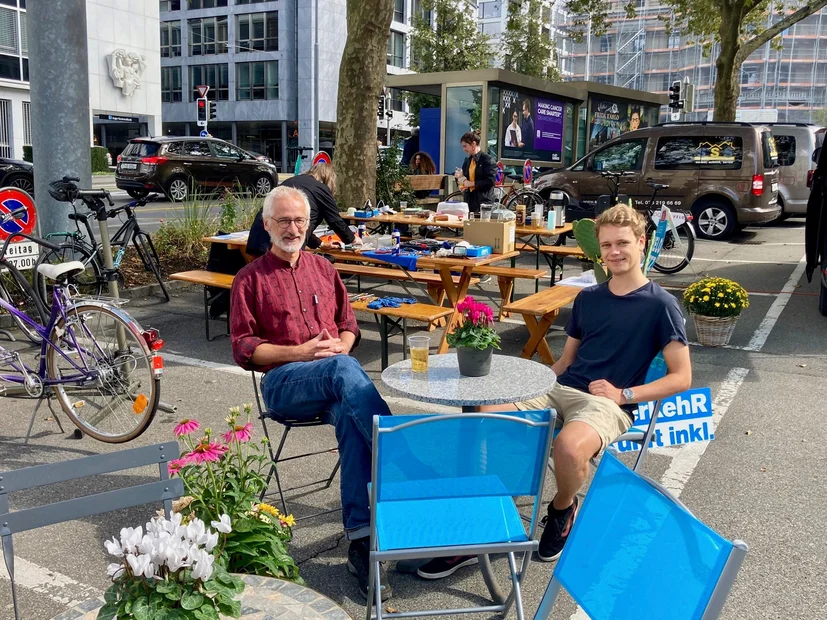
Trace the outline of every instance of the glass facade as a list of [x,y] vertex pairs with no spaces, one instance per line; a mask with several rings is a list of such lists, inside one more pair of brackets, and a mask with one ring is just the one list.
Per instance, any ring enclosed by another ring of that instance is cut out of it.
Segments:
[[448,87],[446,101],[445,156],[445,163],[444,170],[449,174],[462,165],[465,155],[461,148],[460,141],[462,135],[471,130],[480,131],[482,110],[482,85],[478,86],[462,86]]

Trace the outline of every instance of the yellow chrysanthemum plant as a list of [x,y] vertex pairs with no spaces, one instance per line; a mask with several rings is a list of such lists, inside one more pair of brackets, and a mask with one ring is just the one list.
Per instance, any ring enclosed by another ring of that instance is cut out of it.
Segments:
[[738,316],[743,310],[749,306],[749,300],[747,292],[744,288],[735,282],[725,278],[706,276],[700,280],[690,285],[683,294],[683,305],[692,314],[709,317],[716,317],[720,318]]

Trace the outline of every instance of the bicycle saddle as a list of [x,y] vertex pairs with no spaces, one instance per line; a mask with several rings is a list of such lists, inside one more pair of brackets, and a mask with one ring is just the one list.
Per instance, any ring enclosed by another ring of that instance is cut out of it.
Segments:
[[667,189],[671,186],[670,185],[657,183],[653,181],[649,180],[645,181],[649,187],[656,191],[659,191]]
[[48,264],[44,263],[37,266],[37,271],[45,277],[51,280],[57,281],[61,281],[85,271],[86,267],[81,261],[70,261],[69,262],[58,264]]

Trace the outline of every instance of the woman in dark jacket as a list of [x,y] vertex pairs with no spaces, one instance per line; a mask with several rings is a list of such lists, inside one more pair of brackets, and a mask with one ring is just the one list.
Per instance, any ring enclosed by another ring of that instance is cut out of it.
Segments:
[[476,213],[480,212],[480,204],[496,201],[493,191],[497,169],[496,164],[491,157],[480,149],[480,137],[474,132],[468,132],[461,137],[461,144],[464,152],[468,155],[463,164],[461,174],[459,170],[455,171],[455,176],[460,186],[464,191],[464,201],[468,204],[470,212]]
[[[335,170],[330,164],[321,163],[315,165],[306,173],[288,179],[281,184],[299,189],[306,195],[310,205],[311,215],[307,230],[306,247],[313,249],[319,248],[323,243],[313,232],[323,219],[345,244],[361,243],[341,217],[334,197],[336,182]],[[270,248],[270,238],[263,225],[261,209],[257,214],[250,230],[246,250],[249,255],[258,256],[265,254]]]

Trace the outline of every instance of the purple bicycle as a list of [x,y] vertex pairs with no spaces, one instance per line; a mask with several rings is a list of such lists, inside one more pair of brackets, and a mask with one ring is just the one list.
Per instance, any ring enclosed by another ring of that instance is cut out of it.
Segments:
[[[16,322],[25,324],[28,330],[37,335],[40,345],[39,359],[35,368],[26,364],[19,351],[0,348],[0,395],[37,398],[26,436],[28,441],[37,412],[44,401],[52,397],[58,400],[63,411],[81,432],[106,443],[122,443],[138,437],[151,423],[158,408],[163,362],[159,352],[163,344],[156,329],[144,330],[112,300],[74,296],[72,286],[66,282],[86,268],[79,260],[55,265],[45,264],[37,266],[39,273],[54,282],[51,309],[45,324],[0,296],[0,308],[10,313]],[[0,263],[4,263],[7,248],[13,238],[24,237],[50,249],[58,247],[45,240],[17,232],[6,239],[0,251]],[[25,208],[3,216],[3,221],[22,216]]]

